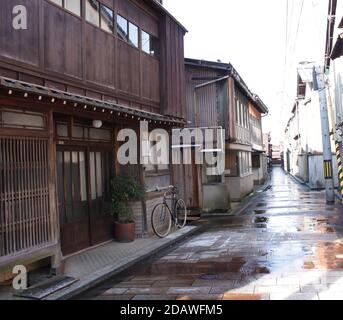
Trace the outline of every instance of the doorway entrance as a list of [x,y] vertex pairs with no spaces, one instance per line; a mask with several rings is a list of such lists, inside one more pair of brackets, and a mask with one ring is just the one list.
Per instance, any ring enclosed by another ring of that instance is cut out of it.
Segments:
[[63,255],[67,255],[112,239],[113,235],[113,219],[111,215],[111,205],[110,182],[113,175],[113,153],[111,149],[95,147],[61,146],[57,146],[57,171],[58,203],[60,223],[61,241],[61,246]]

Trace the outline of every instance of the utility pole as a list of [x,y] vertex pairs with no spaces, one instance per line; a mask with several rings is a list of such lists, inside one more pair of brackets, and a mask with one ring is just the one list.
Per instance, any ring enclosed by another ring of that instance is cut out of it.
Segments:
[[324,174],[326,185],[326,200],[329,205],[335,202],[334,188],[332,159],[332,155],[329,123],[327,103],[326,90],[326,86],[324,78],[324,68],[319,66],[313,68],[314,90],[317,90],[319,95],[320,109],[321,122],[322,132],[323,148],[324,168]]

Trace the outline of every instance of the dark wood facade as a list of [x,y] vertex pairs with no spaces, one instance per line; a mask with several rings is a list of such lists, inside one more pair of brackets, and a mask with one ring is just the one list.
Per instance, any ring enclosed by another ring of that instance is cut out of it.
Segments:
[[[206,205],[206,194],[214,185],[219,186],[216,194],[223,194],[222,198],[228,198],[232,196],[223,192],[223,185],[227,184],[227,190],[235,188],[234,183],[238,186],[241,176],[251,175],[247,167],[251,167],[249,160],[253,147],[262,150],[262,135],[261,114],[269,112],[258,96],[252,93],[232,65],[227,63],[190,59],[185,59],[187,120],[189,128],[213,128],[220,127],[225,130],[225,173],[221,176],[209,177],[204,174],[204,168],[192,164],[193,170],[187,170],[186,166],[177,170],[183,175],[186,185],[193,186],[185,191],[184,196],[189,206],[193,207],[196,202],[192,199],[199,199],[198,206],[204,209],[215,210],[227,210],[226,203],[220,203],[221,207],[211,207]],[[237,181],[229,181],[233,176]]]
[[114,101],[135,108],[181,118],[185,117],[183,36],[186,30],[165,13],[148,4],[155,1],[104,0],[99,1],[114,11],[114,20],[117,13],[158,39],[160,50],[159,57],[154,57],[118,38],[115,23],[113,35],[90,23],[84,18],[85,8],[85,0],[81,0],[81,13],[80,17],[56,5],[48,0],[24,0],[20,3],[26,6],[28,17],[28,30],[14,30],[12,25],[13,17],[13,1],[5,0],[1,2],[0,37],[0,74],[12,78],[94,98]]
[[[113,29],[111,33],[87,21],[85,14],[87,0],[80,0],[80,16],[71,12],[50,0],[24,0],[20,3],[26,7],[28,16],[28,30],[14,30],[12,25],[14,4],[12,0],[3,0],[0,5],[0,76],[19,81],[22,87],[18,90],[0,86],[0,264],[0,273],[15,263],[26,263],[53,255],[58,262],[60,257],[103,242],[112,238],[109,191],[109,180],[111,176],[122,173],[134,175],[149,186],[166,186],[172,183],[172,167],[146,171],[141,165],[122,167],[117,163],[116,154],[119,145],[115,138],[120,129],[128,127],[138,131],[140,118],[150,121],[150,128],[161,126],[170,131],[173,125],[180,126],[185,117],[184,67],[183,38],[186,31],[167,11],[153,0],[140,1],[132,0],[96,0],[113,13]],[[139,30],[137,47],[117,36],[117,15],[123,17]],[[158,51],[155,55],[144,52],[141,42],[144,31],[158,43]],[[24,92],[26,84],[45,91],[41,93]],[[91,124],[94,119],[103,121],[103,129],[94,129]],[[83,104],[73,100],[74,96],[87,101]],[[63,100],[53,96],[54,91],[63,95]],[[117,109],[106,108],[105,102],[113,104]],[[30,117],[40,125],[30,125]],[[143,115],[134,115],[136,111],[146,111]],[[104,101],[104,108],[99,108],[100,101]]]

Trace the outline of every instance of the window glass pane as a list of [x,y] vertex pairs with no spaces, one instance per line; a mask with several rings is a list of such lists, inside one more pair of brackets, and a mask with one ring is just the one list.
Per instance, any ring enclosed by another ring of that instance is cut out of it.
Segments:
[[82,202],[87,201],[87,197],[86,180],[86,171],[85,160],[85,156],[84,152],[79,152],[79,157],[80,167],[79,165],[80,173],[80,187],[81,191],[80,192],[81,196],[81,200]]
[[49,0],[52,2],[60,6],[62,6],[63,5],[62,0]]
[[74,125],[73,127],[72,134],[73,138],[81,139],[85,138],[84,137],[83,127],[82,126]]
[[81,5],[80,0],[64,0],[64,5],[66,9],[70,11],[79,16],[81,15]]
[[60,223],[63,224],[66,222],[65,210],[64,203],[64,180],[63,161],[63,153],[61,152],[57,152],[57,178],[58,186],[57,184],[58,190],[58,201],[59,209]]
[[150,36],[150,54],[156,57],[158,56],[159,52],[159,44],[158,39],[154,38],[155,37]]
[[236,123],[239,123],[239,101],[237,98],[236,103]]
[[112,10],[103,5],[101,5],[100,10],[100,20],[101,28],[106,31],[112,33],[114,32],[114,14]]
[[147,33],[143,31],[142,31],[141,35],[142,39],[142,50],[147,53],[150,54],[150,35]]
[[131,23],[129,23],[129,43],[135,46],[136,47],[138,47],[138,27],[135,25]]
[[96,186],[95,181],[96,177],[95,164],[95,154],[94,152],[90,152],[89,157],[90,176],[91,192],[91,200],[95,200],[96,198]]
[[57,126],[57,136],[60,137],[68,137],[68,125],[64,123],[58,123]]
[[91,23],[97,26],[99,26],[99,2],[95,0],[86,0],[86,20]]
[[157,166],[157,170],[160,171],[164,171],[169,170],[169,165],[167,164],[160,164]]
[[71,155],[69,151],[65,151],[67,152],[64,152],[64,166],[65,182],[65,186],[66,190],[65,197],[66,205],[69,206],[71,205],[72,201],[72,190],[71,171],[71,164],[70,166],[71,160]]
[[71,163],[72,167],[71,169],[72,173],[73,191],[73,201],[80,201],[80,176],[78,158],[78,152],[74,151],[72,153],[72,159]]
[[117,33],[119,38],[123,40],[128,40],[128,24],[127,20],[119,15],[117,15]]
[[97,196],[98,198],[102,197],[103,193],[102,174],[103,174],[102,167],[101,154],[102,153],[98,152],[96,154],[96,170],[97,192]]
[[1,113],[2,118],[1,121],[3,126],[6,127],[19,127],[31,129],[43,129],[46,127],[45,123],[45,119],[43,115],[44,114],[34,113],[18,112],[7,110]]
[[111,131],[110,129],[106,129],[104,128],[100,129],[90,128],[89,131],[89,139],[92,140],[96,140],[111,141]]

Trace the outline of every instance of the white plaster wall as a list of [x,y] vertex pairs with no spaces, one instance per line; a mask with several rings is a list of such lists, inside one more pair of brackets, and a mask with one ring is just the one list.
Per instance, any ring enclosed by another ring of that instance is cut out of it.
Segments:
[[[309,183],[311,187],[316,188],[325,188],[325,182],[323,164],[323,156],[321,155],[311,155],[313,156],[309,156]],[[334,182],[336,188],[338,185],[337,166],[337,162],[335,158],[333,158],[333,164]]]
[[228,190],[229,190],[230,198],[233,201],[239,201],[245,196],[249,194],[253,191],[254,187],[254,174],[250,174],[242,177],[226,177],[226,182]]
[[204,184],[203,187],[203,211],[208,212],[219,211],[223,211],[227,212],[229,210],[230,204],[230,199],[229,192],[228,192],[226,184]]

